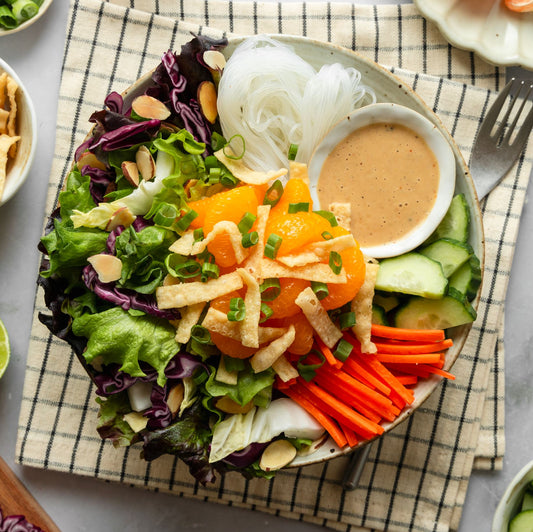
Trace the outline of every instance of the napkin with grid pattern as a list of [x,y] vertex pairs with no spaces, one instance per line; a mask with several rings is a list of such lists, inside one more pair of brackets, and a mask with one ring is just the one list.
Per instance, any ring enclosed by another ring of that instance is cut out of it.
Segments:
[[[37,313],[46,310],[40,289],[37,294],[20,417],[16,454],[19,463],[114,481],[312,522],[337,530],[457,530],[472,468],[499,469],[504,451],[503,422],[503,306],[522,207],[533,162],[533,144],[482,206],[486,236],[485,278],[477,318],[462,353],[453,368],[457,380],[442,382],[430,398],[409,419],[374,444],[357,490],[345,493],[338,484],[349,457],[343,457],[324,463],[279,472],[273,480],[246,480],[232,473],[205,488],[192,480],[185,466],[168,455],[148,464],[140,460],[138,447],[118,450],[97,437],[94,388],[68,346],[48,333],[37,319]],[[342,3],[271,3],[182,0],[174,3],[154,0],[80,0],[71,2],[58,110],[55,155],[50,177],[47,213],[52,211],[76,149],[89,129],[88,118],[111,90],[121,91],[154,66],[167,49],[176,50],[191,38],[190,32],[221,36],[280,33],[300,35],[350,48],[392,70],[405,83],[411,86],[440,117],[467,160],[479,124],[504,79],[505,70],[489,65],[475,55],[449,46],[434,26],[424,20],[412,5],[357,5]]]

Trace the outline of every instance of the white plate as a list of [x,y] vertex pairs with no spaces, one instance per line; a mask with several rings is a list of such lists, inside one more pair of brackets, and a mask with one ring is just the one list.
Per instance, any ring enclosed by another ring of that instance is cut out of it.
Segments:
[[533,12],[527,13],[516,13],[505,7],[503,0],[413,0],[416,6],[423,16],[436,24],[446,39],[452,44],[460,48],[473,51],[490,63],[505,66],[520,66],[533,70]]
[[0,26],[0,36],[9,35],[16,33],[30,26],[35,22],[41,17],[42,17],[51,4],[53,0],[44,0],[38,11],[36,15],[18,26],[12,29],[6,29]]
[[[413,109],[433,122],[450,144],[455,158],[456,170],[456,193],[461,192],[465,194],[472,213],[470,243],[483,265],[484,258],[484,243],[481,213],[475,192],[473,182],[461,153],[450,134],[444,127],[439,119],[420,97],[401,80],[382,67],[358,54],[342,47],[298,36],[280,35],[271,35],[271,37],[292,46],[295,52],[317,69],[323,65],[338,62],[347,67],[354,67],[360,71],[364,83],[373,89],[379,102],[391,102]],[[394,422],[384,424],[385,433],[409,417],[431,394],[441,382],[441,377],[434,376],[419,382],[415,389],[415,399],[410,408],[405,409]],[[354,448],[341,450],[330,440],[311,455],[298,457],[287,467],[295,467],[324,461],[351,452]],[[454,329],[450,334],[455,344],[447,351],[444,369],[449,370],[459,355],[472,325],[468,324]],[[133,98],[144,91],[151,82],[151,71],[123,92],[125,104],[130,104]],[[231,38],[224,54],[228,57],[245,38]],[[371,439],[360,443],[356,448],[366,445]],[[476,308],[479,301],[479,295],[473,303]]]

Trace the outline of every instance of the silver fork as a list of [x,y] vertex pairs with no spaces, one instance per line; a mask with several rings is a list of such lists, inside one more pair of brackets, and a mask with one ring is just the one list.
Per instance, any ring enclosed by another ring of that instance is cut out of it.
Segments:
[[[483,199],[503,178],[520,155],[526,144],[530,133],[533,127],[533,106],[524,118],[526,106],[533,88],[533,82],[528,83],[512,78],[502,90],[487,113],[479,129],[473,148],[469,168],[472,175],[479,200]],[[512,119],[512,113],[518,101],[521,101],[520,105]],[[519,127],[517,127],[521,118],[523,119]],[[499,115],[503,116],[498,120]]]
[[[530,95],[533,89],[533,82],[528,83],[512,78],[502,90],[488,111],[478,131],[472,152],[469,166],[479,200],[483,199],[501,180],[506,174],[524,149],[533,126],[533,105],[517,130],[517,126],[525,110]],[[369,454],[372,444],[370,443],[353,452],[349,463],[342,479],[342,485],[345,490],[354,490],[357,486]],[[511,116],[516,103],[521,100],[521,104],[510,122]],[[503,118],[497,119],[504,110]]]

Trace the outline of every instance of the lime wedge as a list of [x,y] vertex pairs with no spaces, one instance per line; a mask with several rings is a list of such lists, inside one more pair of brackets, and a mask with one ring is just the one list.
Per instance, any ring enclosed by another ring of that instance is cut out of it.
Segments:
[[5,371],[9,362],[10,356],[10,346],[7,331],[2,321],[0,319],[0,379]]

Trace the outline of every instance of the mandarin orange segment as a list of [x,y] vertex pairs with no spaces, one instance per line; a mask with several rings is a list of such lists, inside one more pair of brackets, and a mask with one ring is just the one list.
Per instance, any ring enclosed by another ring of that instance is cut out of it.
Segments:
[[[226,355],[236,358],[247,358],[253,355],[258,350],[256,349],[244,346],[238,341],[215,332],[210,332],[211,340],[220,351]],[[234,291],[214,299],[211,301],[210,306],[221,312],[228,313],[230,306],[230,302],[232,298],[244,297],[244,291],[242,292]]]
[[299,355],[307,354],[312,348],[314,340],[314,330],[310,323],[302,312],[290,318],[286,318],[282,321],[286,323],[285,327],[291,324],[295,327],[295,340],[287,350],[292,354]]
[[[366,270],[366,266],[363,254],[358,245],[347,249],[340,252],[343,267],[346,273],[347,279],[347,283],[337,284],[329,283],[328,288],[329,294],[321,302],[322,306],[327,310],[338,308],[351,301],[356,296],[364,281]],[[338,226],[330,228],[330,233],[335,237],[350,234],[347,230]]]
[[294,203],[309,203],[309,211],[312,211],[313,204],[309,188],[306,182],[299,178],[292,178],[286,184],[283,193],[279,201],[271,210],[271,216],[275,216],[279,214],[287,214],[288,212],[289,204]]
[[291,214],[282,214],[269,218],[266,228],[266,239],[272,234],[276,234],[283,239],[278,251],[278,256],[286,255],[297,252],[301,248],[312,242],[323,240],[322,234],[326,231],[330,230],[331,226],[325,218],[313,212],[299,212]]
[[189,228],[193,229],[197,229],[203,227],[206,215],[208,211],[210,205],[212,201],[212,197],[208,197],[195,201],[188,202],[188,206],[198,214],[198,215],[190,224]]
[[[203,226],[206,237],[217,222],[224,221],[231,221],[238,224],[246,213],[249,212],[256,215],[259,202],[256,191],[256,187],[250,186],[240,186],[233,189],[215,194],[210,198],[211,202],[205,215]],[[222,267],[230,267],[236,263],[235,255],[231,243],[229,236],[225,234],[218,235],[209,245],[208,249],[215,257],[216,263]]]
[[279,279],[280,285],[280,294],[274,300],[265,302],[272,310],[273,312],[270,318],[273,319],[278,319],[293,316],[301,311],[300,307],[294,302],[302,290],[311,285],[310,281],[302,279],[282,278]]

